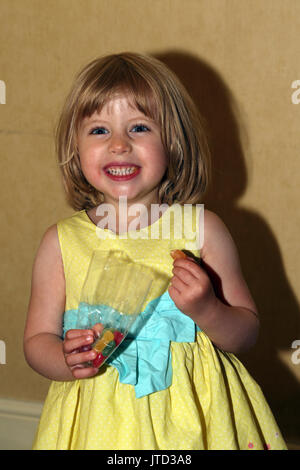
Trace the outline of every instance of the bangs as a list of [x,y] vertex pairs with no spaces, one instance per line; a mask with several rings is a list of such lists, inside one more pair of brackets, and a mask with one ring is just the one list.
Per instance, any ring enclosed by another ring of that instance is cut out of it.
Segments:
[[116,61],[100,71],[94,70],[92,75],[88,84],[85,76],[84,79],[85,85],[85,89],[84,93],[79,93],[77,105],[76,128],[78,129],[83,119],[92,115],[96,112],[100,113],[105,104],[117,95],[126,95],[134,107],[151,119],[160,124],[161,124],[161,119],[159,94],[155,88],[154,84],[147,80],[147,77],[143,76],[133,67],[125,61]]

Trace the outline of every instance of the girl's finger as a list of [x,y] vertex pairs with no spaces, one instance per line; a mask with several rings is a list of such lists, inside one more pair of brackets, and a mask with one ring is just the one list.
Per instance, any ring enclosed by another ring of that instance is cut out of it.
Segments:
[[191,260],[187,259],[179,259],[174,262],[173,266],[177,268],[178,267],[179,269],[179,267],[186,270],[196,278],[201,279],[205,271],[195,262]]
[[97,352],[93,350],[89,350],[91,351],[72,354],[67,355],[66,360],[67,365],[70,367],[80,365],[94,359],[97,355]]
[[175,266],[172,271],[174,275],[175,276],[182,280],[186,285],[189,285],[194,282],[200,280],[196,277],[195,277],[193,273],[184,268]]
[[180,293],[174,286],[170,285],[168,289],[168,291],[170,296],[174,301],[174,297],[180,296]]
[[95,376],[99,371],[99,369],[98,368],[88,367],[80,368],[82,367],[77,367],[72,370],[72,372],[73,376],[77,379],[81,379]]
[[104,328],[104,325],[101,323],[96,323],[93,327],[93,331],[94,335],[98,338],[101,334]]
[[93,330],[91,329],[71,329],[69,330],[68,330],[65,337],[68,339],[71,339],[83,336],[93,335]]
[[170,286],[174,288],[180,293],[187,288],[187,284],[184,283],[179,277],[175,276],[171,279]]
[[90,335],[76,337],[73,339],[68,339],[64,341],[63,346],[64,353],[69,354],[83,346],[89,345],[93,343],[94,341],[94,335],[92,334],[88,334]]

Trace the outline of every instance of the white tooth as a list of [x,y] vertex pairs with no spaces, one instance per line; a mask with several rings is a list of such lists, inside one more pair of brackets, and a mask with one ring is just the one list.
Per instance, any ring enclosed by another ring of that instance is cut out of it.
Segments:
[[129,167],[125,168],[108,168],[108,173],[115,175],[127,175],[131,174],[135,171],[135,167]]

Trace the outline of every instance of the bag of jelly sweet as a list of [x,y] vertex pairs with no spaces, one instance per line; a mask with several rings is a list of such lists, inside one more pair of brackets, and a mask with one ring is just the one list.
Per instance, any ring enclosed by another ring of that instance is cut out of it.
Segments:
[[80,350],[94,349],[97,353],[96,359],[85,365],[96,367],[101,367],[121,343],[127,335],[137,317],[143,310],[146,299],[154,279],[155,273],[152,268],[134,262],[124,252],[117,250],[105,251],[97,250],[93,253],[81,294],[76,328],[93,329],[97,337],[91,347],[84,347]]

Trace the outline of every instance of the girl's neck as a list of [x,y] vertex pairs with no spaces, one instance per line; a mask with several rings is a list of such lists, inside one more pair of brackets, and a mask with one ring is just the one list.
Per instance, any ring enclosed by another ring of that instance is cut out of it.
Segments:
[[[112,202],[104,201],[99,205],[87,211],[87,215],[94,224],[103,229],[111,229],[111,227],[115,227],[115,233],[120,234],[128,231],[128,228],[135,220],[134,224],[135,230],[139,230],[152,224],[159,218],[160,218],[169,205],[160,203],[157,198],[151,201],[135,202],[128,202],[126,197],[120,197],[118,202]],[[162,210],[152,210],[154,204],[155,206]]]

